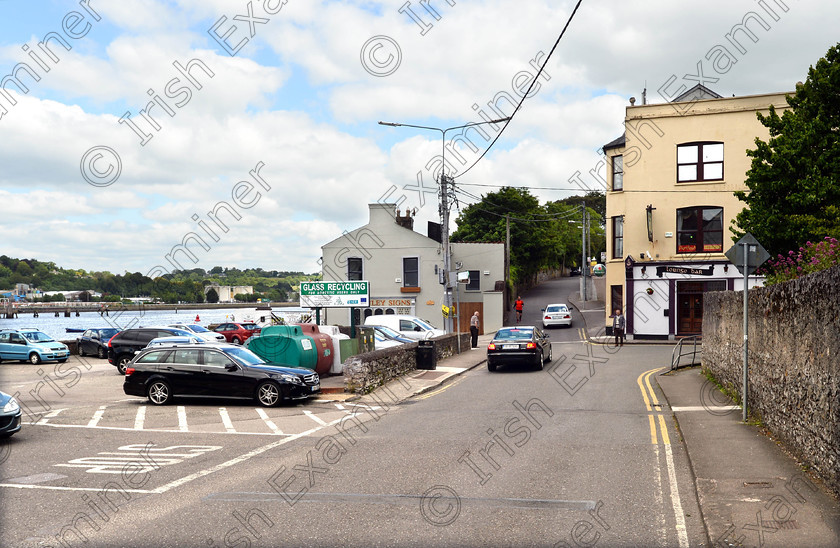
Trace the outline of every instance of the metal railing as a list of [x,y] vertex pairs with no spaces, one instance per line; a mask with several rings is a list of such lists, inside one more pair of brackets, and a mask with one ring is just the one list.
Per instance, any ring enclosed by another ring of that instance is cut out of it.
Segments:
[[[675,347],[672,353],[671,364],[671,371],[683,366],[695,365],[699,364],[699,355],[702,350],[702,346],[698,347],[699,336],[695,335],[681,338]],[[686,363],[681,362],[684,356],[691,356],[690,362]],[[691,346],[690,350],[688,347],[689,343]]]

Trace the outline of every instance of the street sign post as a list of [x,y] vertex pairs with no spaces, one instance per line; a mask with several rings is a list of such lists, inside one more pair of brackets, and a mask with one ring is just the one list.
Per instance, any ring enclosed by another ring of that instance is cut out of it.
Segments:
[[730,248],[725,254],[743,275],[743,331],[744,335],[743,352],[742,406],[742,421],[747,422],[748,407],[747,402],[748,388],[748,276],[752,273],[771,256],[750,233],[746,233],[743,237]]

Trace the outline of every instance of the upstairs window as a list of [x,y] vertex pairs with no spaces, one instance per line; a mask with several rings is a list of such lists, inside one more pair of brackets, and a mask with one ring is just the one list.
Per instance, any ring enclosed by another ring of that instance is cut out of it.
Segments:
[[468,291],[480,291],[480,271],[476,270],[469,270],[469,281],[466,285],[465,289]]
[[356,280],[363,280],[363,267],[362,258],[358,257],[351,257],[347,259],[347,267],[348,271],[347,274],[347,279],[351,281]]
[[612,156],[612,191],[619,191],[623,190],[623,155]]
[[623,258],[623,224],[624,216],[617,216],[612,218],[612,258]]
[[677,150],[677,183],[690,182],[716,181],[723,180],[724,154],[724,145],[720,142],[697,142],[678,145]]
[[407,257],[403,259],[403,287],[419,287],[419,257]]
[[719,207],[703,207],[696,207],[677,209],[677,253],[689,253],[710,252],[719,253],[723,251],[723,209]]

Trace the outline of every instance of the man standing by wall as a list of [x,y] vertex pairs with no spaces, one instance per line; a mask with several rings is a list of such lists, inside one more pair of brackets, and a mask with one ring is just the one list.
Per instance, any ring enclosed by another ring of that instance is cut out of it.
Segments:
[[625,326],[626,322],[621,310],[617,308],[613,317],[613,330],[615,337],[615,343],[617,347],[623,346],[625,335]]
[[475,311],[473,315],[470,319],[471,345],[473,349],[477,348],[478,337],[479,329],[479,312]]

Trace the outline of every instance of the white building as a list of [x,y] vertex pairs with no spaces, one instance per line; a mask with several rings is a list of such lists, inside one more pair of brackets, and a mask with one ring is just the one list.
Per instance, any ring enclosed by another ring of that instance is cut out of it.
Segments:
[[205,297],[210,290],[210,289],[214,289],[218,296],[220,302],[236,302],[235,295],[240,294],[253,294],[253,286],[224,286],[211,284],[204,287]]
[[[405,216],[401,216],[395,204],[369,204],[370,218],[368,224],[349,232],[322,246],[322,276],[324,280],[366,280],[370,282],[371,304],[369,308],[356,309],[356,322],[363,323],[365,317],[374,314],[411,314],[427,320],[437,327],[443,327],[444,287],[441,282],[443,267],[443,247],[438,238],[425,236],[413,230],[413,218],[407,211]],[[469,284],[460,284],[452,296],[452,302],[460,301],[461,309],[459,331],[469,332],[469,318],[477,309],[481,318],[481,332],[493,332],[503,325],[504,243],[453,243],[450,247],[452,269],[461,272],[469,272]],[[350,324],[350,309],[327,309],[327,323]],[[431,236],[439,235],[439,225],[430,222]]]

